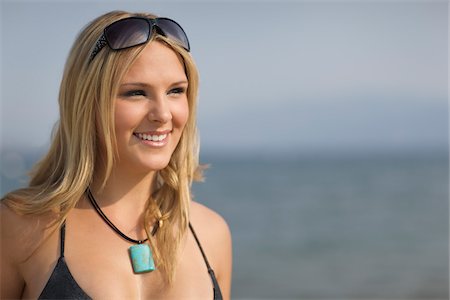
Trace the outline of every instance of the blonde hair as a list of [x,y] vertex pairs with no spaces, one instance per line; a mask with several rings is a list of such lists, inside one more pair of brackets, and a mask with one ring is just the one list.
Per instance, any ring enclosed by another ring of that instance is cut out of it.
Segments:
[[[121,79],[147,44],[119,51],[113,51],[105,46],[91,62],[89,59],[95,44],[106,26],[117,20],[131,16],[156,17],[149,14],[132,14],[121,11],[114,11],[103,15],[94,20],[83,29],[75,41],[66,63],[59,94],[60,120],[56,126],[49,151],[32,169],[29,186],[9,193],[1,201],[19,214],[40,214],[52,211],[59,213],[55,224],[61,224],[69,212],[83,196],[92,181],[94,173],[104,187],[114,165],[116,154],[114,123],[114,99]],[[171,40],[155,34],[153,38],[163,42],[176,52],[184,64],[189,84],[187,92],[189,116],[179,142],[167,166],[157,172],[152,195],[148,201],[144,215],[145,227],[153,252],[157,266],[166,282],[172,282],[175,272],[179,247],[188,227],[189,217],[189,203],[191,199],[191,185],[194,180],[201,180],[201,169],[198,163],[198,155],[199,151],[196,122],[196,107],[198,87],[198,72],[192,57],[187,51]],[[156,235],[151,238],[150,229],[154,220],[164,220],[164,226],[158,230]]]

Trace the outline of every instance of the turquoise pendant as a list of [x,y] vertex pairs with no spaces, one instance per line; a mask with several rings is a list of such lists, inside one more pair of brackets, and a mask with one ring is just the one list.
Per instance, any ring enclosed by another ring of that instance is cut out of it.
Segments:
[[155,269],[154,261],[152,255],[149,245],[147,243],[138,244],[134,245],[129,248],[129,252],[131,260],[134,273],[142,273],[154,271]]

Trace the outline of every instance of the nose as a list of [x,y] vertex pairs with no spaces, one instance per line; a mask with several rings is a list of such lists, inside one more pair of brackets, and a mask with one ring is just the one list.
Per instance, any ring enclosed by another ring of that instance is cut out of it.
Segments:
[[164,123],[165,123],[169,122],[172,118],[172,116],[169,103],[167,98],[166,95],[160,95],[151,101],[151,103],[148,115],[149,120],[153,122]]

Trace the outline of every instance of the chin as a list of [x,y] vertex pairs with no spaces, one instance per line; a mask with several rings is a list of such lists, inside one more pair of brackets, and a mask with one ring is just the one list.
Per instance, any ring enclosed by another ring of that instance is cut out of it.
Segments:
[[126,172],[134,173],[143,174],[161,170],[167,167],[171,159],[172,155],[172,151],[159,151],[161,152],[145,153],[126,153],[129,155],[122,155],[123,159],[119,163],[119,168]]
[[166,164],[155,164],[149,167],[148,170],[149,171],[158,171],[162,170],[167,167],[168,163],[164,163]]
[[154,171],[159,171],[167,167],[170,161],[170,157],[169,159],[164,159],[158,160],[152,159],[152,161],[144,163],[144,168],[146,168],[149,172]]

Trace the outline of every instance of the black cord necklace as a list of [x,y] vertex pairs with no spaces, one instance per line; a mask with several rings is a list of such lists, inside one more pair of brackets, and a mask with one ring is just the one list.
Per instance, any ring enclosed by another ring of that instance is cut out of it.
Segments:
[[149,240],[147,238],[143,240],[136,240],[129,237],[119,230],[109,219],[104,213],[99,206],[94,197],[90,189],[88,188],[86,192],[87,192],[87,196],[96,211],[99,215],[109,226],[111,228],[118,234],[123,238],[128,241],[135,244],[141,244]]
[[[92,193],[89,188],[86,191],[87,196],[94,208],[99,215],[105,222],[109,226],[118,234],[124,239],[130,242],[135,244],[128,249],[133,270],[135,274],[150,272],[156,269],[151,250],[148,243],[144,243],[149,239],[140,240],[136,240],[129,237],[120,231],[107,217],[101,209],[95,199]],[[153,228],[152,235],[154,235],[159,226],[160,222],[157,222]]]

